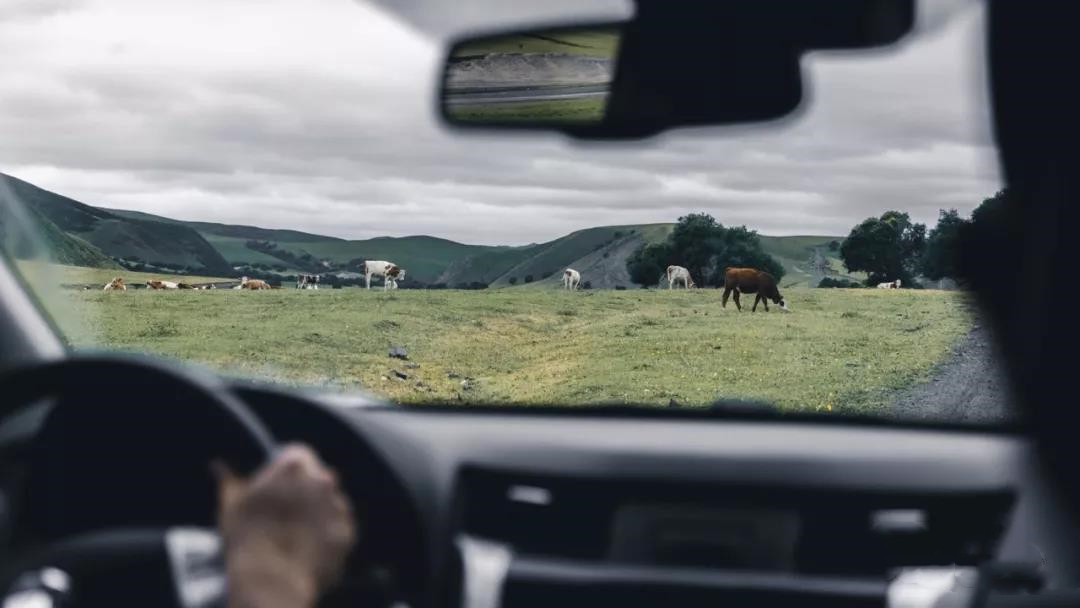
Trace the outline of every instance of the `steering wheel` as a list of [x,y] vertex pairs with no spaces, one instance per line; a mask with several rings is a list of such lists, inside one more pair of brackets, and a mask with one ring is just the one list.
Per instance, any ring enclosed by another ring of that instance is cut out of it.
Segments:
[[[223,599],[224,571],[219,538],[213,528],[217,493],[208,463],[218,458],[240,474],[250,474],[271,457],[276,446],[268,430],[216,376],[146,359],[108,356],[70,358],[16,370],[0,377],[0,420],[47,400],[53,401],[33,444],[27,490],[28,513],[35,540],[46,539],[7,563],[0,577],[0,596],[18,606],[20,599],[33,606],[206,606]],[[61,602],[40,603],[60,596]]]

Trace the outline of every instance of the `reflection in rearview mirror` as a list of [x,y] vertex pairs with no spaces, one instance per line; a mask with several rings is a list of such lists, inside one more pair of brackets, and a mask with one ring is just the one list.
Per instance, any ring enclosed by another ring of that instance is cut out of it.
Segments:
[[551,29],[504,36],[470,39],[452,48],[445,72],[442,100],[443,113],[452,123],[489,124],[587,125],[600,123],[604,118],[609,90],[614,74],[621,33],[618,26],[611,24],[598,27]]

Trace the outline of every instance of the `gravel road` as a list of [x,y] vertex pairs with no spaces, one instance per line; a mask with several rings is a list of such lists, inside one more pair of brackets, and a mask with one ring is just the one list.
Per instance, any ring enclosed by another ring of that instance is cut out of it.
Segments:
[[989,329],[984,323],[978,322],[955,348],[952,355],[934,371],[931,381],[906,388],[896,396],[891,410],[896,417],[976,423],[989,423],[1007,421],[1013,416],[1008,394],[1008,381]]

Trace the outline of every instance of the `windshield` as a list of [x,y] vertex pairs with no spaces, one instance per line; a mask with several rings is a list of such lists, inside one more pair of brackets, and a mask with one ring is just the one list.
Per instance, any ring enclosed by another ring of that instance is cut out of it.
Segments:
[[479,135],[443,128],[433,110],[434,80],[446,45],[371,5],[356,2],[87,0],[15,4],[0,10],[0,194],[3,247],[75,350],[112,349],[149,353],[209,365],[230,375],[370,392],[399,403],[570,405],[610,403],[695,408],[726,400],[759,400],[789,411],[994,422],[1006,418],[1004,379],[989,335],[957,277],[957,236],[1003,198],[990,131],[983,72],[983,11],[973,3],[934,30],[918,31],[893,48],[868,52],[816,52],[803,59],[808,95],[790,120],[744,127],[682,130],[645,142],[581,146],[554,135]]

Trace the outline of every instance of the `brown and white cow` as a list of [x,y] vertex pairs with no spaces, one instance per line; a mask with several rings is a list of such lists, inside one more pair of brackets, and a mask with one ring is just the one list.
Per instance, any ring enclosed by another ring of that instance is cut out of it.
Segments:
[[155,290],[171,290],[180,289],[180,284],[172,281],[154,280],[148,280],[144,283],[148,289]]
[[115,277],[108,283],[104,286],[103,291],[126,291],[127,289],[126,285],[121,277]]
[[364,269],[366,288],[370,289],[372,276],[381,276],[384,280],[384,290],[398,288],[397,282],[404,279],[406,271],[402,268],[391,262],[385,261],[373,261],[369,260],[364,262]]
[[769,310],[768,299],[777,304],[786,312],[790,312],[784,299],[779,292],[775,278],[769,273],[750,268],[726,268],[724,275],[725,280],[721,306],[725,308],[729,295],[734,294],[734,302],[741,312],[740,293],[756,294],[752,309],[754,313],[759,302],[763,303],[766,311]]
[[689,270],[681,266],[671,265],[666,268],[666,276],[669,286],[669,290],[672,289],[674,284],[681,282],[687,290],[695,286]]
[[897,279],[891,282],[879,283],[877,286],[878,289],[899,289],[901,286],[901,279]]

